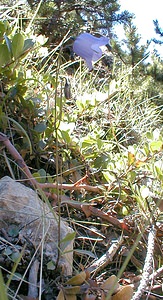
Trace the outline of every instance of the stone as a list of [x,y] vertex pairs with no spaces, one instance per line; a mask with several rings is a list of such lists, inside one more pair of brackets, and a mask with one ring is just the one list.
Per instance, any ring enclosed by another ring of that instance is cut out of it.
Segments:
[[[36,191],[18,182],[7,176],[4,176],[0,181],[0,228],[4,228],[6,223],[7,226],[14,225],[18,226],[19,230],[19,235],[23,236],[27,241],[31,241],[35,247],[39,252],[43,248],[44,257],[46,257],[46,261],[51,261],[55,264],[57,259],[58,253],[58,226],[60,226],[60,240],[64,239],[69,233],[73,233],[73,231],[64,220],[60,217],[60,223],[58,216],[47,202],[43,202],[38,195]],[[61,257],[60,255],[59,265],[62,269],[63,274],[66,276],[72,274],[73,256],[73,243],[74,241],[70,239],[70,241],[61,243],[60,249]]]

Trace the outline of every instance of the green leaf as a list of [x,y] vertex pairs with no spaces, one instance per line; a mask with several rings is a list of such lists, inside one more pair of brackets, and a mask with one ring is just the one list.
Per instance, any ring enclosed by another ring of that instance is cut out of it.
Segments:
[[4,255],[8,256],[12,254],[12,251],[10,247],[6,247],[4,251],[3,252]]
[[4,22],[1,21],[0,24],[0,37],[4,37],[3,36],[5,32],[5,26]]
[[40,176],[40,178],[39,182],[44,183],[46,182],[46,171],[44,169],[40,169],[38,172]]
[[8,50],[11,56],[12,56],[12,46],[11,41],[7,36],[5,33],[4,36]]
[[34,45],[34,43],[32,39],[26,39],[24,42],[23,53],[26,52],[26,51],[31,49]]
[[76,236],[76,232],[71,232],[73,233],[68,233],[60,242],[62,245],[62,250],[64,250],[70,243],[75,237]]
[[71,241],[75,238],[76,234],[75,232],[71,232],[73,233],[69,233],[59,242],[61,243],[70,242]]
[[12,261],[16,263],[20,257],[20,255],[19,251],[14,251],[16,252],[13,252],[11,256],[10,256],[12,260]]
[[89,145],[93,145],[97,142],[93,139],[89,138],[85,138],[84,140],[83,138],[82,145],[81,147],[84,148],[91,146]]
[[30,139],[27,133],[21,125],[13,119],[9,117],[5,116],[2,118],[6,118],[4,119],[9,120],[15,124],[13,125],[16,125],[21,132],[22,130],[22,132],[26,138],[28,142],[30,150],[30,155],[32,152],[32,147]]
[[8,235],[12,237],[14,237],[18,236],[19,232],[19,227],[17,225],[13,224],[9,226],[8,231]]
[[163,181],[163,171],[161,167],[161,161],[157,161],[154,165],[154,168],[156,175],[161,182]]
[[130,213],[129,212],[126,206],[123,206],[122,209],[122,213],[125,217],[126,216]]
[[135,155],[133,153],[129,152],[128,153],[128,165],[131,166],[135,161]]
[[[20,281],[22,279],[22,275],[20,273],[16,272],[13,274],[12,275],[12,279],[10,280],[15,281]],[[9,275],[6,276],[9,277]]]
[[39,182],[41,182],[40,177],[40,176],[39,172],[35,172],[31,175]]
[[98,155],[94,161],[94,166],[95,168],[99,168],[103,167],[101,168],[106,169],[109,161],[109,156],[106,154],[101,154],[99,157]]
[[39,133],[43,133],[46,129],[46,125],[43,121],[42,123],[37,124],[34,128],[35,131]]
[[127,177],[130,182],[134,182],[136,177],[136,172],[134,171],[130,171],[127,175]]
[[92,258],[97,259],[97,256],[92,253],[91,251],[79,249],[75,249],[74,252],[78,254],[83,256],[84,255],[88,256]]
[[14,58],[16,59],[23,53],[24,41],[24,36],[23,38],[22,34],[18,33],[15,35],[14,36],[12,40],[12,50]]
[[115,177],[113,173],[109,171],[102,171],[102,173],[104,177],[107,182],[111,182],[115,180]]
[[40,183],[45,183],[46,181],[46,171],[44,169],[40,169],[40,170],[37,171],[39,172],[35,172],[32,174],[35,179]]
[[7,33],[5,34],[10,34],[12,30],[12,28],[11,28],[9,23],[6,19],[5,21],[1,22],[3,21],[0,21],[0,40],[3,39],[4,34]]
[[1,269],[0,270],[0,299],[7,300],[8,300],[8,299],[7,295],[4,281]]
[[47,269],[50,270],[54,270],[56,267],[53,261],[52,260],[48,262],[47,265]]
[[100,149],[104,146],[105,142],[98,138],[97,140],[97,144],[99,150]]
[[0,68],[11,61],[11,56],[8,49],[7,45],[3,44],[1,45],[0,46]]
[[161,141],[154,141],[150,143],[150,148],[152,152],[159,151],[163,148],[163,142]]
[[[17,257],[17,260],[15,256],[16,261],[15,261],[11,272],[10,275],[6,276],[8,277],[8,282],[7,280],[6,286],[9,287],[11,280],[21,280],[18,278],[22,277],[21,274],[17,273],[16,274],[16,270],[23,256],[25,249],[26,245],[25,244],[21,251]],[[16,279],[14,278],[15,276],[16,278]]]
[[8,36],[12,31],[12,28],[7,20],[3,21],[5,28],[5,32]]
[[40,140],[38,144],[39,146],[42,150],[46,147],[47,143],[43,140]]
[[76,104],[80,112],[84,110],[84,106],[82,102],[80,100],[76,100]]
[[71,142],[71,139],[68,131],[63,131],[62,129],[61,134],[61,135],[65,142],[68,144]]

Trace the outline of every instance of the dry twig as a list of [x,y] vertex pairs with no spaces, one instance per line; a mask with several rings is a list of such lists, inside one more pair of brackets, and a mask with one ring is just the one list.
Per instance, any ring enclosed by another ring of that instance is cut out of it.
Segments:
[[36,259],[31,266],[29,274],[29,279],[28,277],[29,283],[28,292],[28,296],[31,297],[35,298],[38,297],[38,288],[37,281],[39,266],[39,261]]
[[147,253],[144,266],[142,276],[142,280],[141,278],[140,284],[137,291],[136,292],[133,297],[132,300],[137,300],[141,299],[141,297],[145,291],[147,287],[150,280],[150,276],[153,270],[153,256],[155,241],[156,231],[154,227],[155,226],[152,226],[149,233],[148,240],[147,249]]
[[119,248],[122,244],[124,240],[121,236],[116,243],[113,243],[106,253],[97,260],[94,262],[92,264],[87,270],[92,273],[93,271],[96,274],[103,269],[111,262],[112,262],[114,256],[118,250]]
[[[36,179],[33,176],[28,167],[23,159],[20,154],[12,144],[9,139],[6,135],[0,132],[0,142],[4,142],[3,143],[8,150],[9,152],[15,160],[18,165],[24,173],[28,179],[29,181],[34,187],[43,189],[43,190],[48,188],[55,189],[63,190],[63,189],[72,191],[75,190],[79,190],[83,189],[88,191],[97,193],[101,193],[102,189],[101,190],[100,186],[91,186],[83,183],[79,184],[73,183],[75,184],[69,184],[49,183],[38,183]],[[51,195],[54,200],[54,194],[51,194]],[[50,195],[50,193],[47,194]]]

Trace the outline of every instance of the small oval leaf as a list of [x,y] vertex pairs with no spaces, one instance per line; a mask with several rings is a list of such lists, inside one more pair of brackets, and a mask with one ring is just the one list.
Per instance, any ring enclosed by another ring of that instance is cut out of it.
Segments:
[[19,227],[17,225],[13,224],[11,224],[8,229],[8,235],[12,237],[17,237],[19,234]]
[[12,56],[12,45],[10,40],[5,33],[4,36],[8,50],[11,56]]
[[80,286],[74,286],[72,287],[68,287],[64,288],[64,291],[65,295],[71,295],[72,296],[80,293]]
[[15,34],[12,40],[12,52],[15,59],[16,59],[22,54],[24,45],[24,36],[23,38],[22,34],[18,33],[16,34]]
[[62,290],[61,289],[58,295],[56,300],[65,300],[65,298]]
[[134,163],[135,159],[135,155],[133,153],[129,152],[128,153],[128,165],[130,166]]
[[113,293],[114,293],[118,290],[120,286],[118,282],[117,282],[118,280],[116,276],[114,275],[111,276],[107,279],[105,281],[101,286],[102,289],[105,290],[110,290],[114,287]]
[[4,22],[0,21],[0,37],[4,37],[3,36],[5,32],[5,26]]
[[150,148],[152,152],[159,151],[163,148],[163,142],[159,140],[160,141],[154,141],[150,143]]
[[73,233],[69,233],[59,242],[62,243],[66,243],[71,241],[75,238],[76,234],[75,232],[71,232]]
[[50,270],[54,270],[56,267],[53,261],[52,260],[48,262],[47,265],[47,269]]
[[31,49],[34,45],[34,43],[32,39],[28,39],[24,41],[23,53]]
[[123,286],[120,291],[116,293],[116,294],[112,296],[112,300],[131,300],[131,299],[133,295],[133,290],[132,286],[128,285],[129,286]]
[[87,276],[85,271],[82,271],[82,272],[74,276],[66,282],[66,284],[71,285],[79,285],[84,284],[82,283],[86,280],[86,276]]
[[10,62],[11,60],[11,56],[8,50],[8,49],[7,45],[3,44],[1,45],[0,46],[0,67],[1,67]]
[[43,123],[39,123],[35,126],[34,130],[39,133],[43,133],[46,129],[46,124],[42,122]]

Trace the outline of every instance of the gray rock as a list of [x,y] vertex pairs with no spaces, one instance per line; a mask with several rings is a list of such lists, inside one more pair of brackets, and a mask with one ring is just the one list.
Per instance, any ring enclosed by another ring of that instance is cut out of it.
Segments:
[[[58,251],[58,223],[60,226],[60,239],[62,240],[68,233],[72,233],[73,231],[64,220],[61,218],[59,224],[57,215],[48,204],[43,202],[35,191],[14,180],[7,176],[4,176],[0,181],[0,228],[4,228],[5,224],[9,225],[14,224],[19,227],[19,234],[24,237],[31,241],[39,252],[43,247],[43,252],[45,256],[49,261],[51,260],[55,263],[57,259]],[[61,243],[60,250],[61,256],[59,264],[62,268],[63,275],[72,275],[73,253],[73,240],[66,243]]]

